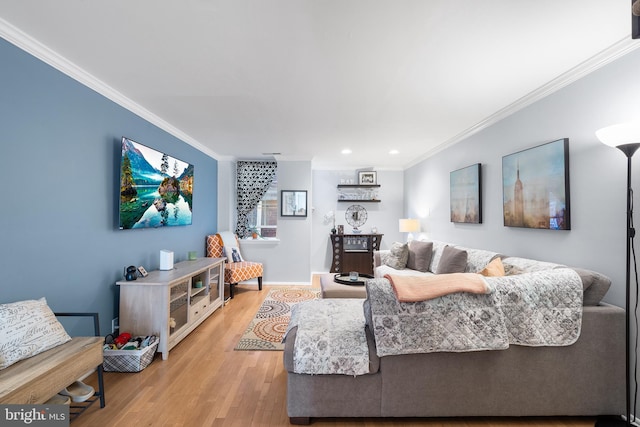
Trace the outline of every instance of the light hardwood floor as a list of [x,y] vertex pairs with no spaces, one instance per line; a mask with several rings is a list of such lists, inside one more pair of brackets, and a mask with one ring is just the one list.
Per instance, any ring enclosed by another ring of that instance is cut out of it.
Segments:
[[[286,407],[286,376],[280,351],[234,351],[233,348],[260,305],[270,287],[266,286],[259,292],[256,285],[240,285],[234,299],[214,314],[171,351],[168,360],[163,361],[158,354],[152,363],[140,373],[105,373],[106,407],[101,409],[98,402],[72,422],[72,427],[121,426],[176,426],[193,427],[206,426],[235,427],[262,426],[269,427],[289,425]],[[396,419],[332,419],[312,419],[312,426],[419,426],[442,427],[465,426],[502,427],[506,426],[591,427],[595,424],[593,418],[518,418]],[[94,373],[85,381],[95,386],[97,382]],[[315,278],[313,286],[318,286]]]

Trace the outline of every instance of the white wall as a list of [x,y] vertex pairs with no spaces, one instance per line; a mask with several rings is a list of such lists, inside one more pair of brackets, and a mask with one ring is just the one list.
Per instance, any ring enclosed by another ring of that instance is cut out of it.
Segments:
[[[355,179],[357,171],[338,171],[312,170],[311,162],[303,161],[279,161],[278,162],[278,190],[308,190],[308,217],[302,218],[278,217],[278,243],[265,243],[241,242],[242,254],[248,260],[264,263],[264,284],[279,284],[310,283],[312,273],[330,272],[331,263],[331,251],[328,238],[332,225],[323,223],[324,215],[332,209],[336,214],[336,224],[343,224],[348,231],[345,219],[345,211],[352,203],[337,202],[338,196],[337,187],[341,179]],[[362,228],[364,232],[370,232],[373,225],[383,234],[381,248],[387,248],[395,241],[407,239],[404,235],[398,231],[398,219],[403,217],[403,172],[378,170],[377,175],[378,182],[381,186],[379,191],[380,203],[361,203],[368,211],[368,220]],[[235,173],[235,162],[219,161],[219,213],[218,230],[234,230],[236,218]]]
[[219,205],[217,229],[219,231],[235,230],[236,208],[236,166],[235,162],[219,160],[218,165],[218,207]]
[[[277,235],[279,242],[241,242],[241,251],[244,258],[250,261],[262,262],[264,270],[263,284],[310,284],[311,210],[311,202],[313,195],[311,187],[311,163],[307,161],[278,161],[277,177],[278,181],[278,198],[281,190],[308,190],[308,216],[296,218],[278,216],[278,226]],[[235,162],[219,162],[224,165],[220,167],[221,173],[231,178],[220,179],[219,193],[222,200],[220,200],[221,219],[218,223],[219,230],[234,230],[236,225]]]
[[[613,284],[605,300],[624,307],[626,228],[626,158],[620,151],[604,146],[594,136],[597,129],[615,123],[640,118],[640,50],[635,51],[427,160],[405,171],[405,206],[409,215],[429,213],[422,221],[432,238],[471,247],[488,249],[511,255],[522,256],[596,270],[612,278]],[[572,231],[554,231],[504,227],[502,216],[502,183],[501,168],[502,156],[563,137],[570,139],[570,186]],[[454,224],[449,221],[449,172],[477,162],[483,163],[483,225]],[[639,179],[636,171],[633,180],[637,188]]]
[[[606,298],[609,302],[624,306],[626,161],[623,154],[598,142],[593,132],[603,126],[640,117],[640,81],[633,71],[640,69],[640,50],[637,50],[423,162],[403,172],[378,170],[381,203],[365,203],[369,218],[363,229],[368,232],[374,224],[383,235],[382,248],[388,248],[391,243],[407,237],[398,232],[397,219],[405,217],[419,217],[426,237],[499,252],[592,269],[604,273],[613,279],[613,285]],[[342,177],[355,179],[355,171],[312,170],[309,162],[281,162],[279,166],[279,189],[307,189],[309,193],[309,216],[305,219],[279,219],[280,244],[274,248],[250,248],[251,254],[265,263],[265,280],[272,283],[308,281],[310,272],[328,272],[331,264],[328,235],[332,225],[323,223],[323,215],[330,210],[336,211],[337,223],[345,224],[344,213],[349,204],[337,202],[337,185]],[[501,166],[502,156],[563,137],[570,138],[570,166],[572,231],[558,231],[511,228],[502,226],[502,197]],[[449,221],[449,172],[477,162],[483,164],[483,225],[454,224]],[[236,178],[226,181],[220,177],[220,196],[227,192],[227,201],[219,204],[221,211],[235,208],[234,191],[226,192]],[[235,166],[227,168],[224,162],[218,162],[221,174],[233,172]],[[226,213],[219,212],[221,230]],[[638,174],[634,172],[634,182],[637,186]]]

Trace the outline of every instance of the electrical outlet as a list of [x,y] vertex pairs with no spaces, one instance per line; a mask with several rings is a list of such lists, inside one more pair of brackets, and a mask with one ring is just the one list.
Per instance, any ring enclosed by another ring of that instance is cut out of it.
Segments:
[[115,333],[119,328],[119,317],[115,317],[117,318],[112,319],[112,333]]

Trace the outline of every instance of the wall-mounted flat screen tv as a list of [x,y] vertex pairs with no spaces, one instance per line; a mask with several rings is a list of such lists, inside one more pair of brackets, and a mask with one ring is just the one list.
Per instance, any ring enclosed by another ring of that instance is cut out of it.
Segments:
[[131,140],[123,136],[122,141],[120,172],[119,229],[151,228],[188,225],[192,224],[192,207],[194,167],[190,164]]

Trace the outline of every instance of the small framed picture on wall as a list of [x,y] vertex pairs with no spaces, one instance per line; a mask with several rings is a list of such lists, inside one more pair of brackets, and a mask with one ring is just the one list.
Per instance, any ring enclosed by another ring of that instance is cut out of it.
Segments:
[[280,214],[284,217],[307,217],[307,190],[281,190],[281,207]]
[[377,172],[375,171],[359,171],[358,174],[358,184],[361,185],[376,185],[377,183]]

